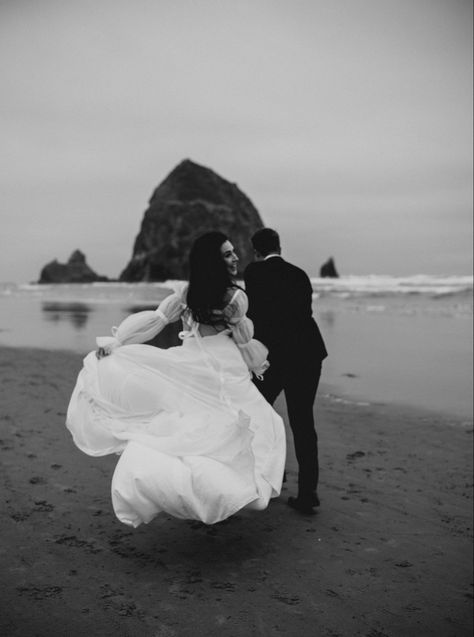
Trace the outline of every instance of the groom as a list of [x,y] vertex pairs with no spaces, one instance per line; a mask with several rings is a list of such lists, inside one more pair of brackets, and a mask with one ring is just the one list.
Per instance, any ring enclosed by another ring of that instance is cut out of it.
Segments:
[[319,472],[317,435],[315,429],[313,407],[321,373],[322,360],[328,355],[318,327],[312,315],[312,288],[309,278],[303,270],[287,262],[282,258],[279,236],[275,230],[266,227],[256,232],[251,238],[256,260],[246,268],[244,275],[249,304],[248,316],[254,321],[255,338],[264,343],[269,350],[270,367],[265,373],[263,381],[255,381],[258,388],[271,405],[284,390],[287,406],[290,426],[293,433],[296,456],[299,465],[297,497],[290,497],[287,504],[303,514],[314,514],[313,507],[320,506],[317,491]]

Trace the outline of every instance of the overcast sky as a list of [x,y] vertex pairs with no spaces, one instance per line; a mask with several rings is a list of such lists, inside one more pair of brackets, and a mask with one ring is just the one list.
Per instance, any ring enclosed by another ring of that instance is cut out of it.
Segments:
[[84,251],[94,271],[116,277],[128,261],[151,192],[182,159],[187,158],[211,168],[240,187],[255,204],[265,223],[281,233],[285,256],[315,275],[328,256],[334,256],[341,274],[469,274],[472,267],[472,0],[103,0],[0,0],[0,154],[0,280],[25,281],[37,279],[42,266],[54,258],[65,262],[76,247]]

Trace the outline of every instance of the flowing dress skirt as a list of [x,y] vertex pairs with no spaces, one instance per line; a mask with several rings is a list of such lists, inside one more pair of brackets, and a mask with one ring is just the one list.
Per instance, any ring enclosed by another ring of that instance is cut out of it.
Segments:
[[265,509],[271,497],[279,496],[284,468],[286,447],[283,421],[253,385],[249,372],[236,345],[226,331],[214,336],[185,338],[182,345],[164,350],[149,345],[133,344],[120,347],[99,361],[92,352],[86,356],[69,404],[66,423],[77,446],[85,453],[95,456],[116,453],[120,455],[112,480],[112,504],[119,520],[133,527],[150,522],[160,511],[182,519],[195,519],[211,524],[221,521],[243,508]]

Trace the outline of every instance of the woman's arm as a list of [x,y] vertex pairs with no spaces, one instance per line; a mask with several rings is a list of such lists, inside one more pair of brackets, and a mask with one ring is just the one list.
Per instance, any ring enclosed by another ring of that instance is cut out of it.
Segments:
[[238,290],[232,298],[230,303],[223,311],[232,334],[232,338],[238,347],[247,366],[250,371],[260,378],[269,366],[268,358],[268,349],[259,341],[253,338],[254,332],[253,322],[245,315],[248,308],[248,301],[246,293],[242,290]]
[[112,337],[96,337],[97,348],[96,355],[99,359],[110,354],[113,350],[122,345],[138,343],[143,343],[150,340],[156,336],[168,323],[176,321],[180,318],[184,308],[183,297],[183,293],[173,293],[164,299],[160,304],[156,310],[137,312],[126,317],[118,327],[112,327]]

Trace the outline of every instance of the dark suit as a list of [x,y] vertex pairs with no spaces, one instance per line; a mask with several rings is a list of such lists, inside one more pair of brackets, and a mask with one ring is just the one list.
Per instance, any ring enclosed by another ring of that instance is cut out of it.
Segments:
[[322,360],[327,356],[326,348],[318,327],[312,315],[312,288],[309,278],[304,271],[278,256],[272,256],[266,260],[253,263],[247,267],[244,275],[249,304],[248,316],[254,321],[255,337],[268,347],[270,367],[265,373],[263,381],[255,381],[258,388],[271,405],[283,390],[286,400],[290,425],[293,433],[296,455],[299,467],[298,484],[298,498],[309,503],[317,489],[319,473],[317,435],[315,430],[313,408],[320,377]]

